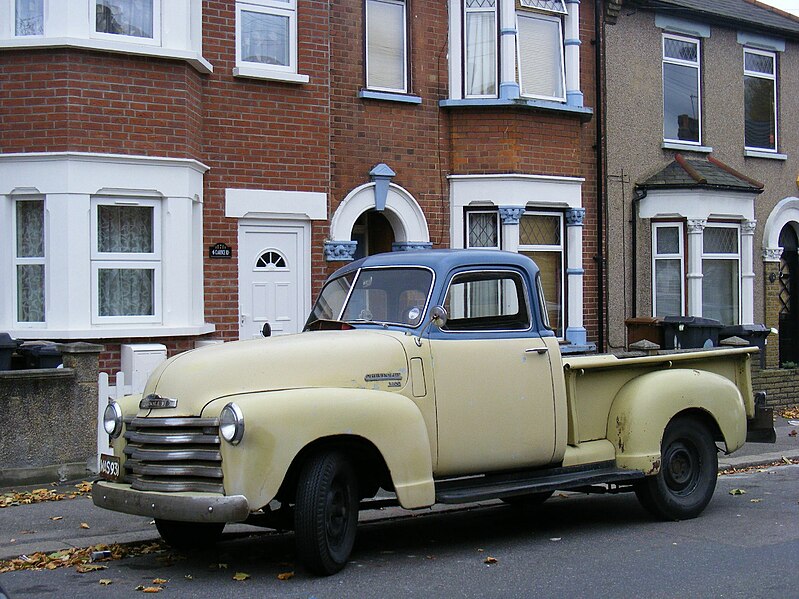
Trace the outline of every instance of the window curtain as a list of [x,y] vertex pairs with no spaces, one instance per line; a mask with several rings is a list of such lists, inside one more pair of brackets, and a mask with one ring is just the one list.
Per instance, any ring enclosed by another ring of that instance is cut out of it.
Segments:
[[113,269],[99,269],[98,274],[98,292],[99,316],[138,316],[154,314],[154,271],[150,269],[128,269],[117,268]]
[[15,0],[15,35],[19,36],[36,35],[44,35],[44,0]]
[[[16,206],[16,254],[18,259],[23,259],[27,263],[17,264],[17,318],[19,322],[45,322],[45,267],[43,263],[44,257],[44,200],[34,200],[32,201],[17,201]],[[30,263],[32,259],[40,259],[41,263]]]
[[663,317],[669,315],[682,315],[682,301],[681,297],[682,285],[682,267],[680,259],[656,259],[655,264],[656,317]]
[[290,66],[290,51],[289,47],[290,37],[290,20],[287,16],[242,10],[241,15],[241,57],[243,61],[282,66]]
[[466,86],[465,95],[470,96],[496,96],[496,54],[497,48],[496,35],[495,12],[471,12],[466,14],[465,30],[466,40],[465,46],[466,54]]
[[402,91],[406,91],[405,74],[405,8],[403,2],[375,0],[370,0],[367,5],[367,87]]
[[703,317],[715,319],[727,325],[737,324],[739,311],[738,304],[738,261],[719,259],[704,259],[702,262],[703,268],[702,291]]
[[518,44],[520,85],[522,95],[561,99],[565,97],[564,86],[563,49],[561,41],[560,20],[539,18],[535,16],[518,14]]
[[98,251],[104,253],[150,253],[154,252],[153,243],[153,207],[125,206],[98,206]]
[[122,35],[145,38],[153,38],[153,5],[156,0],[96,0],[96,32]]
[[539,268],[544,297],[549,320],[558,337],[563,337],[563,304],[562,291],[563,287],[562,270],[562,253],[549,251],[521,252],[535,261]]

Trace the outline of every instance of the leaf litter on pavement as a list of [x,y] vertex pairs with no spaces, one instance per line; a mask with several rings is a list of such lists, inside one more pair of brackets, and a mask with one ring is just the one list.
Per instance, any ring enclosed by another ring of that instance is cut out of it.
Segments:
[[127,557],[133,557],[167,551],[166,545],[161,541],[151,541],[126,544],[100,544],[84,548],[71,548],[49,553],[39,552],[28,555],[22,555],[17,558],[9,560],[0,560],[0,573],[22,570],[51,570],[66,567],[75,567],[77,572],[84,573],[107,568],[98,562],[92,562],[92,552],[109,551],[110,556],[99,561],[108,561],[117,560]]
[[61,492],[52,489],[42,488],[22,492],[12,491],[0,494],[0,508],[12,507],[50,501],[60,501],[66,499],[74,499],[78,497],[90,495],[92,488],[92,484],[83,480],[80,484],[74,485],[75,491]]

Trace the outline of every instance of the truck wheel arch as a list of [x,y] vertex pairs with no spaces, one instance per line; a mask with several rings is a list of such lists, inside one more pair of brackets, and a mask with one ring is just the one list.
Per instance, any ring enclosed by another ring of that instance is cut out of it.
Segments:
[[690,416],[701,420],[706,427],[714,433],[715,440],[724,442],[727,454],[743,445],[746,435],[746,419],[743,398],[734,383],[723,377],[711,372],[692,369],[670,369],[644,374],[626,383],[615,397],[610,410],[607,425],[607,438],[615,445],[618,467],[639,470],[649,475],[657,474],[660,467],[661,445],[665,429],[672,420],[679,416]]

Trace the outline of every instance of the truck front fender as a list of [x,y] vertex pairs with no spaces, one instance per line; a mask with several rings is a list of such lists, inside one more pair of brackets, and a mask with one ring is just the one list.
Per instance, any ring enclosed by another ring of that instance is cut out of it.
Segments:
[[253,393],[228,396],[210,402],[203,410],[204,417],[216,417],[227,402],[235,402],[242,411],[245,430],[241,443],[234,446],[222,440],[224,484],[226,494],[244,494],[253,510],[265,506],[274,498],[295,458],[304,448],[320,439],[340,437],[364,439],[374,445],[384,460],[392,479],[399,502],[405,508],[425,507],[434,504],[431,449],[424,420],[416,404],[405,396],[396,393],[364,389],[313,388]]
[[674,369],[644,374],[626,383],[615,397],[610,410],[607,426],[607,437],[616,447],[617,465],[622,468],[640,470],[648,474],[656,474],[660,468],[661,446],[663,434],[667,425],[677,414],[692,410],[706,419],[712,420],[718,428],[726,446],[726,452],[730,453],[743,445],[746,437],[746,413],[743,399],[740,392],[733,382],[717,374],[695,369]]

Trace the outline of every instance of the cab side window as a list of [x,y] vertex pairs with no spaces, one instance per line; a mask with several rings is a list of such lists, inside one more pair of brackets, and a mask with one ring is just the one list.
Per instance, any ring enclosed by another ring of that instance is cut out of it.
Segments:
[[450,316],[442,330],[449,331],[526,330],[530,328],[530,316],[523,278],[518,273],[507,271],[462,273],[453,277],[448,290],[444,306]]

